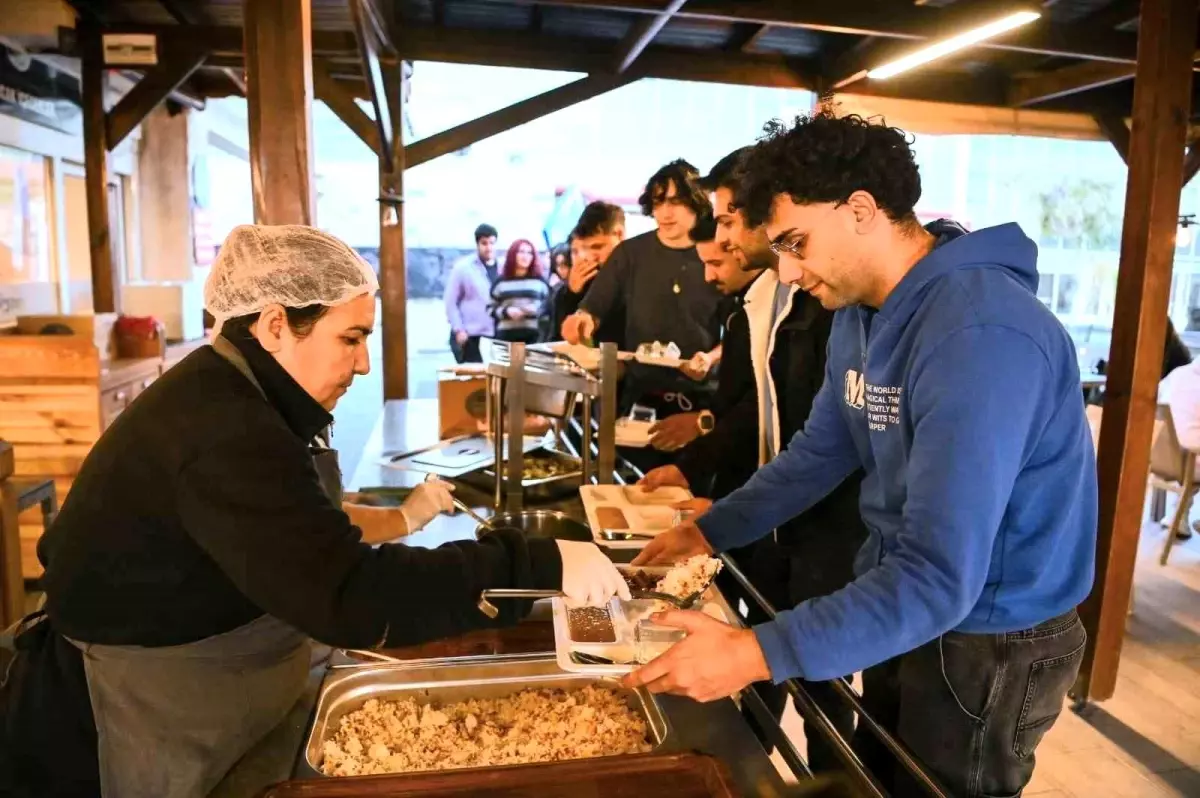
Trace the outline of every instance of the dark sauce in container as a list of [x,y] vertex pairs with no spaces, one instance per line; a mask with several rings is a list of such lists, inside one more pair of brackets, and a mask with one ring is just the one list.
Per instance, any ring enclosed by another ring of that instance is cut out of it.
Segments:
[[616,643],[616,632],[609,611],[607,607],[582,607],[568,609],[568,624],[571,641],[582,643]]

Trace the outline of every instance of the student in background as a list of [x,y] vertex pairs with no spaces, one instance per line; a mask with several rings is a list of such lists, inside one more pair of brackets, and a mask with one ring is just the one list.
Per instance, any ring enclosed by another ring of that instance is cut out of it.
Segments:
[[[577,311],[592,282],[618,245],[625,239],[625,213],[618,205],[601,201],[594,201],[585,207],[570,237],[571,264],[566,287],[555,300],[552,328],[557,336],[565,320]],[[596,341],[609,341],[623,344],[620,336],[624,330],[623,314],[619,312],[592,337]]]
[[565,284],[569,275],[571,264],[569,244],[563,243],[553,247],[550,254],[551,270],[548,281],[551,289],[555,289],[559,286]]
[[493,336],[495,329],[494,321],[489,311],[491,300],[491,288],[498,276],[495,254],[498,233],[492,225],[482,224],[475,229],[476,252],[457,261],[451,270],[444,293],[444,302],[451,329],[450,344],[457,363],[480,362],[479,339],[484,336]]
[[491,310],[495,323],[495,337],[500,340],[530,344],[538,342],[541,337],[541,326],[548,309],[549,288],[543,274],[543,269],[534,246],[529,240],[519,239],[509,247],[502,274],[491,289],[492,306]]
[[[639,201],[645,215],[654,217],[658,228],[625,241],[614,250],[605,268],[595,277],[577,311],[565,319],[561,330],[566,341],[599,340],[596,331],[613,329],[622,316],[624,322],[617,338],[623,348],[631,351],[642,343],[675,343],[685,361],[704,353],[710,368],[717,361],[723,319],[720,311],[723,298],[719,290],[705,282],[704,267],[689,236],[698,216],[712,213],[706,192],[700,187],[698,171],[683,159],[662,167],[649,179]],[[675,369],[629,363],[622,387],[621,409],[627,411],[635,401],[655,409],[660,420],[676,413],[705,409],[714,388],[704,375],[686,375]]]

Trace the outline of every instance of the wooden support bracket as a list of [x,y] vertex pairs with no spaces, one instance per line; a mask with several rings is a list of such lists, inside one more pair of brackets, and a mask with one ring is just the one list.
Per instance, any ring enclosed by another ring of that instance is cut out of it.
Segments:
[[374,120],[358,105],[350,91],[331,75],[327,64],[315,58],[313,64],[313,85],[315,97],[320,100],[376,155],[381,156],[379,132]]
[[175,50],[165,54],[165,58],[152,70],[145,73],[137,84],[107,113],[105,122],[108,151],[112,151],[157,107],[187,80],[204,63],[209,51],[203,48],[191,48],[184,50]]
[[617,88],[631,81],[630,77],[605,75],[587,77],[535,96],[406,146],[405,165],[411,168],[443,155],[456,151],[482,140]]

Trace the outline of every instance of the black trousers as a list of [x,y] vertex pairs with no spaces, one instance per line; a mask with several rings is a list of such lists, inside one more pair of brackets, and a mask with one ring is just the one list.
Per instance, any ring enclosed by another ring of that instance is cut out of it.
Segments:
[[469,336],[464,344],[459,344],[453,332],[450,334],[450,347],[457,363],[461,364],[466,363],[478,363],[482,362],[482,358],[480,350],[480,342],[481,336]]
[[[1067,691],[1075,681],[1083,656],[1086,633],[1075,610],[1026,630],[1002,634],[970,634],[951,632],[915,650],[864,671],[863,703],[870,714],[903,742],[952,795],[961,798],[1005,798],[1019,795],[1032,777],[1036,747],[1060,714]],[[865,728],[858,731],[853,744],[863,761],[893,795],[906,797],[927,795]]]

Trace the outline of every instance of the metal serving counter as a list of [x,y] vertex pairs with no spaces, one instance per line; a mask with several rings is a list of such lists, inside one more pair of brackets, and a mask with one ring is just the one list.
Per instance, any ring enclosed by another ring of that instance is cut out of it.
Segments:
[[[671,741],[671,750],[694,750],[714,755],[728,766],[738,787],[746,796],[785,796],[791,793],[733,701],[728,699],[703,705],[674,696],[659,696],[660,705],[677,734]],[[315,662],[306,693],[287,719],[243,758],[212,795],[222,798],[249,798],[270,783],[312,775],[304,762],[304,746],[328,662]],[[381,466],[385,456],[435,444],[437,407],[433,400],[388,401],[367,446],[357,472],[347,482],[348,491],[374,487],[409,487],[419,483],[424,474]],[[410,546],[435,547],[454,540],[474,539],[476,523],[464,514],[439,517],[422,530],[403,541]],[[504,633],[477,632],[417,648],[436,653],[428,654],[440,657],[487,653],[503,645]],[[455,493],[484,514],[491,512],[491,496],[461,485]],[[553,650],[552,637],[540,638],[519,627],[513,636],[524,649]],[[577,518],[583,518],[582,505],[577,496],[538,507],[557,509]],[[401,650],[384,654],[406,655]]]

